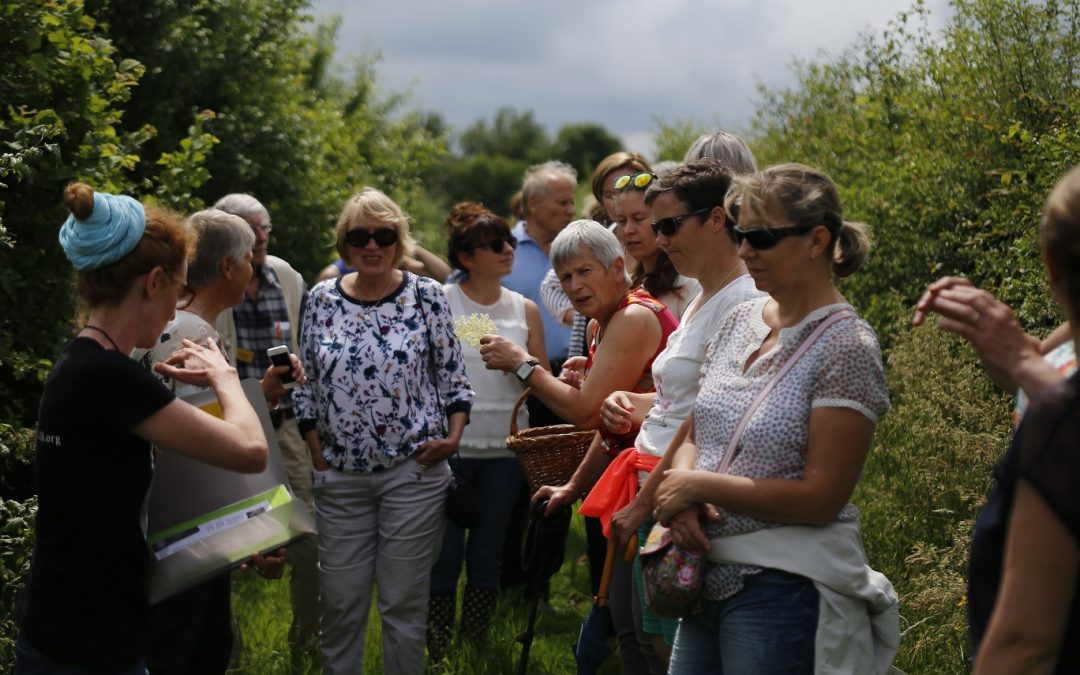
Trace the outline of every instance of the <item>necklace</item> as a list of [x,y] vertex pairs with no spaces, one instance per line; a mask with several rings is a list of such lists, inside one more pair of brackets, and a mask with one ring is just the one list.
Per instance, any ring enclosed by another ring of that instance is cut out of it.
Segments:
[[725,277],[720,283],[717,288],[717,292],[725,286],[726,284],[739,269],[745,267],[745,263],[741,260]]
[[741,261],[736,266],[730,270],[721,282],[717,285],[716,289],[707,295],[703,291],[694,306],[690,314],[683,319],[683,322],[689,322],[691,319],[703,305],[725,287],[728,281],[730,281],[735,273],[745,266],[745,262]]
[[86,330],[91,330],[96,331],[102,334],[109,342],[116,351],[120,352],[120,350],[116,343],[106,331],[99,327],[92,325],[88,324],[83,328]]
[[394,283],[394,276],[392,272],[389,281],[380,294],[375,300],[366,300],[362,297],[359,282],[359,272],[354,282],[355,294],[356,298],[362,303],[360,312],[360,316],[363,321],[368,321],[372,318],[370,312],[376,316],[376,325],[377,323],[378,309],[375,305],[385,297]]

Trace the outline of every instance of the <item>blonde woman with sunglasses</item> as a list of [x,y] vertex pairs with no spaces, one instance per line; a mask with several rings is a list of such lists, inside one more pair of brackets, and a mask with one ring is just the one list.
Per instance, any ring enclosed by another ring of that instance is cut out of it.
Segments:
[[[709,345],[687,434],[657,490],[655,515],[662,524],[670,525],[677,544],[709,551],[703,611],[681,619],[672,655],[671,673],[881,673],[892,661],[899,639],[896,595],[887,579],[867,568],[858,528],[858,511],[849,501],[868,453],[876,422],[889,406],[880,351],[872,328],[858,317],[834,285],[834,278],[848,276],[860,267],[870,248],[864,225],[844,221],[836,186],[824,173],[803,165],[785,164],[737,180],[724,201],[739,254],[758,288],[771,296],[739,304],[720,324],[717,339]],[[703,509],[713,515],[702,533],[695,523]],[[729,441],[745,423],[740,439],[730,448]],[[791,368],[781,379],[774,379],[785,364]]]
[[347,200],[336,226],[338,252],[355,272],[317,284],[311,291],[303,319],[299,351],[310,381],[293,395],[301,433],[309,447],[315,472],[315,502],[319,541],[323,671],[333,674],[363,672],[368,614],[376,585],[382,625],[382,656],[385,673],[422,673],[430,576],[444,531],[444,509],[451,472],[446,460],[457,452],[473,397],[446,297],[439,283],[398,268],[413,246],[406,215],[386,194],[367,187]]

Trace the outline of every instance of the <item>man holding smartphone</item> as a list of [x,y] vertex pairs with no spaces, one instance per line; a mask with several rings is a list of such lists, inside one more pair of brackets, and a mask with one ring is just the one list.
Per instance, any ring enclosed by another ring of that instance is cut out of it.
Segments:
[[[301,275],[284,260],[268,254],[268,243],[272,225],[266,208],[255,198],[246,194],[230,194],[219,200],[213,207],[244,218],[256,235],[252,260],[254,271],[241,303],[232,310],[220,314],[217,327],[222,344],[242,379],[248,377],[261,378],[272,362],[268,350],[285,345],[290,353],[297,354],[297,338],[307,294],[306,285]],[[317,538],[311,537],[288,545],[287,560],[291,565],[290,593],[293,616],[288,637],[290,646],[295,651],[310,648],[317,654],[320,617]],[[312,478],[313,471],[307,446],[299,434],[290,392],[281,398],[277,407],[270,413],[293,494],[307,504],[314,521]]]

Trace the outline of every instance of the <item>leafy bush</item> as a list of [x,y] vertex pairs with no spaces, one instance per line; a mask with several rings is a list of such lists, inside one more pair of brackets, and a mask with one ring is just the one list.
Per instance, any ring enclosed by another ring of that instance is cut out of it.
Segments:
[[966,630],[965,597],[966,565],[973,521],[990,488],[992,466],[1006,447],[1011,433],[1009,398],[999,393],[981,371],[971,349],[959,339],[931,326],[913,330],[898,321],[894,326],[894,345],[886,366],[893,407],[878,427],[873,449],[853,501],[861,510],[865,548],[872,565],[890,578],[900,593],[903,637],[897,666],[909,672],[966,673],[969,648]]
[[900,309],[911,304],[928,282],[943,274],[965,274],[981,285],[989,285],[1017,309],[1024,324],[1042,331],[1061,320],[1046,291],[1034,236],[1042,203],[1051,186],[1080,155],[1080,95],[1074,85],[1080,72],[1080,4],[1074,0],[1035,2],[1027,0],[957,0],[953,16],[943,33],[935,36],[927,27],[927,9],[919,1],[879,36],[867,35],[834,59],[797,65],[797,84],[785,90],[762,90],[753,146],[762,165],[796,160],[824,168],[840,185],[847,218],[872,224],[877,243],[866,270],[845,283],[844,289],[879,330],[889,326]]
[[37,499],[33,495],[34,432],[28,429],[17,430],[0,423],[0,664],[12,664],[14,660],[14,643],[17,633],[14,610],[16,601],[25,585],[33,546],[33,526],[37,508]]

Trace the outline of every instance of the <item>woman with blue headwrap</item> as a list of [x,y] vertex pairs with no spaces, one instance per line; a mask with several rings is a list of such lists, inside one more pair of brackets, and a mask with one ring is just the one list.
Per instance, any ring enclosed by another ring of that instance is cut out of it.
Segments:
[[155,371],[181,382],[213,388],[222,405],[223,418],[212,417],[179,400],[161,382],[128,356],[135,347],[151,348],[174,313],[195,238],[177,214],[142,205],[132,198],[97,192],[78,182],[66,188],[63,199],[71,214],[61,229],[60,243],[78,273],[77,291],[86,308],[87,323],[55,362],[40,401],[36,460],[39,507],[30,581],[16,649],[15,673],[146,673],[145,658],[149,606],[145,590],[150,557],[140,516],[153,471],[151,444],[161,444],[216,466],[244,472],[260,472],[266,464],[267,444],[255,412],[247,402],[237,376],[211,340],[204,348],[188,341]]

